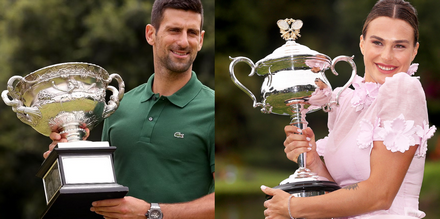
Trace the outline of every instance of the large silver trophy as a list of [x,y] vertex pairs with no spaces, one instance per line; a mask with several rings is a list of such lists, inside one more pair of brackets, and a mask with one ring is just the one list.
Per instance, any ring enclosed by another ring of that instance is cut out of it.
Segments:
[[[68,142],[58,144],[41,166],[36,176],[42,177],[47,206],[41,218],[101,218],[103,217],[90,211],[92,201],[114,198],[121,198],[128,192],[128,188],[116,183],[113,165],[113,152],[117,147],[109,146],[108,142],[94,142],[82,140],[88,129],[90,130],[109,116],[117,109],[124,93],[125,87],[123,80],[118,74],[108,74],[106,70],[99,66],[93,64],[76,62],[48,66],[35,71],[23,77],[19,76],[14,76],[9,79],[6,89],[1,94],[3,100],[15,112],[20,120],[45,136],[49,136],[51,132],[59,132],[67,137]],[[106,90],[113,92],[107,103],[106,101]],[[118,89],[110,85],[114,78],[118,83]]]
[[[302,129],[306,127],[307,123],[305,119],[306,113],[310,113],[322,109],[327,112],[331,110],[333,106],[338,104],[339,95],[350,85],[356,74],[356,67],[352,57],[343,56],[339,56],[332,60],[326,55],[312,50],[307,47],[295,42],[299,35],[299,31],[303,24],[302,20],[286,19],[277,21],[282,36],[287,41],[284,45],[278,48],[271,54],[255,63],[247,57],[240,57],[232,58],[229,68],[231,79],[240,89],[250,96],[253,101],[253,107],[261,107],[263,113],[291,116],[291,120],[290,124]],[[298,162],[299,168],[288,178],[275,187],[295,195],[297,197],[305,197],[319,195],[334,191],[340,188],[337,184],[310,171],[306,166],[306,154],[304,153],[298,157]],[[264,80],[261,89],[262,102],[258,102],[254,94],[248,89],[236,78],[234,70],[235,65],[240,62],[247,63],[252,69],[249,76],[253,76],[255,73],[259,76],[263,76]],[[353,69],[351,77],[338,93],[335,98],[332,98],[332,88],[324,73],[329,67],[335,75],[339,75],[335,70],[335,64],[340,61],[349,62]]]

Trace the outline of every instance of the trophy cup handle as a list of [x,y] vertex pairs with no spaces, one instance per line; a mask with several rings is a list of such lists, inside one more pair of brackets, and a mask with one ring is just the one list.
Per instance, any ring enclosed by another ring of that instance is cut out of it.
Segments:
[[229,69],[231,78],[234,83],[238,87],[250,97],[253,101],[253,107],[255,108],[259,106],[263,106],[263,104],[258,102],[254,94],[247,88],[236,78],[234,70],[235,65],[239,62],[244,62],[248,64],[251,68],[252,69],[249,75],[247,76],[253,76],[255,72],[255,65],[253,62],[253,61],[246,57],[240,57],[242,56],[234,58],[230,57],[229,57],[232,61],[230,64]]
[[8,81],[7,90],[4,90],[1,94],[1,96],[6,105],[11,106],[13,111],[17,113],[17,117],[24,123],[31,126],[36,123],[38,119],[42,117],[41,113],[37,107],[28,107],[24,106],[22,101],[15,98],[11,99],[9,98],[9,94],[13,89],[13,85],[15,81],[23,79],[23,77],[19,76],[12,76]]
[[112,94],[108,103],[105,107],[103,114],[103,118],[107,118],[108,117],[113,113],[115,112],[119,105],[120,100],[122,100],[125,90],[125,84],[120,75],[118,74],[111,74],[107,80],[106,81],[107,85],[108,84],[114,79],[118,82],[118,86],[119,90],[112,86],[111,85],[107,86],[107,90],[113,91],[112,92]]
[[335,105],[333,104],[339,105],[339,99],[340,95],[345,89],[351,85],[357,73],[356,65],[354,61],[353,60],[354,56],[350,57],[346,56],[339,56],[334,59],[333,60],[331,66],[331,70],[335,75],[339,75],[337,71],[335,70],[335,66],[337,62],[342,61],[348,62],[351,65],[352,69],[352,73],[350,78],[347,82],[337,94],[336,96],[336,100],[331,102],[325,106],[323,108],[324,111],[327,112],[331,111],[331,105]]

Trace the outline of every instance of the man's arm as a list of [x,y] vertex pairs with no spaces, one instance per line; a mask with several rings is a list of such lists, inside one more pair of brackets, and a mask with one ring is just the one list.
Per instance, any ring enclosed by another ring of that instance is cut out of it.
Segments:
[[164,219],[183,219],[187,218],[196,219],[206,219],[215,218],[215,192],[200,198],[193,201],[183,203],[171,204],[160,204],[162,211],[164,215]]
[[[215,219],[215,193],[212,193],[192,201],[180,203],[167,204],[163,203],[159,203],[164,219]],[[102,215],[106,218],[133,218],[146,219],[145,215],[150,208],[150,204],[142,200],[132,197],[127,196],[120,199],[112,199],[92,202],[91,211]]]

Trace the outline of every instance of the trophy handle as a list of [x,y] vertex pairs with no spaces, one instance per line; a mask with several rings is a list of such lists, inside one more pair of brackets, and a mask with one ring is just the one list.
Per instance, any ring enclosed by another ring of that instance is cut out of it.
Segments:
[[324,111],[327,112],[331,111],[331,105],[335,105],[333,104],[339,105],[339,98],[341,94],[345,89],[351,85],[357,73],[356,65],[354,61],[353,60],[354,56],[350,57],[346,56],[339,56],[334,59],[333,60],[331,66],[331,70],[335,75],[339,75],[337,71],[335,70],[335,66],[337,62],[342,61],[348,62],[351,65],[352,69],[352,73],[350,78],[347,82],[337,94],[336,96],[336,100],[331,102],[325,106],[323,108]]
[[231,78],[234,83],[238,87],[250,97],[253,101],[253,107],[255,108],[259,106],[263,106],[263,104],[258,102],[254,94],[247,88],[236,78],[234,70],[235,65],[239,62],[244,62],[248,64],[251,68],[252,69],[249,75],[247,76],[253,76],[255,72],[255,65],[253,62],[253,61],[246,57],[240,57],[242,56],[234,58],[230,57],[229,57],[232,61],[230,64],[229,69]]
[[17,113],[17,117],[24,123],[30,125],[34,124],[38,121],[35,121],[39,119],[42,117],[41,113],[37,107],[28,107],[24,106],[22,101],[14,98],[12,100],[9,98],[9,94],[13,89],[14,82],[18,80],[22,80],[24,78],[20,76],[12,76],[8,81],[7,90],[4,90],[1,94],[1,96],[6,105],[11,106],[13,111]]
[[107,118],[108,117],[113,113],[115,112],[119,105],[120,100],[122,100],[125,90],[125,84],[120,75],[118,74],[111,74],[107,80],[105,81],[108,85],[114,78],[118,82],[118,86],[119,90],[112,86],[111,85],[107,86],[107,90],[113,91],[112,92],[112,94],[108,103],[105,107],[103,114],[103,118]]

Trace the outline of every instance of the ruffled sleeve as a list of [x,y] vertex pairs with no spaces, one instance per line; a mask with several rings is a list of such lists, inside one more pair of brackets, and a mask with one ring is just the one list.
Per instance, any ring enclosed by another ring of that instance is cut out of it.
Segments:
[[330,102],[332,92],[330,87],[326,86],[328,87],[322,88],[324,89],[317,88],[312,94],[309,100],[309,103],[314,106],[318,106],[320,107]]
[[416,156],[425,156],[427,148],[426,141],[435,133],[435,127],[429,127],[426,99],[422,86],[418,79],[410,76],[405,73],[399,73],[391,77],[386,78],[385,83],[380,87],[376,105],[376,109],[371,118],[363,122],[372,125],[367,129],[372,129],[373,133],[373,141],[382,141],[388,150],[395,152],[404,152],[414,145],[420,145],[417,150]]

